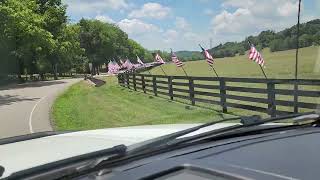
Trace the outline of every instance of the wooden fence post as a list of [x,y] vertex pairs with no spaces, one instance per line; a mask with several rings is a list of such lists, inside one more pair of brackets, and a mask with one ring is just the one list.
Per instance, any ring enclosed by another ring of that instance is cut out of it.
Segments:
[[122,86],[121,79],[121,74],[118,74],[117,79],[118,77],[118,83],[121,87]]
[[146,93],[145,84],[145,82],[144,75],[141,75],[142,85],[143,92]]
[[135,91],[137,91],[136,86],[136,74],[133,74],[133,86]]
[[127,88],[130,89],[129,76],[129,74],[126,74],[126,78]]
[[294,104],[293,102],[294,106],[294,113],[298,113],[298,82],[299,81],[295,80],[294,87],[294,95],[293,93],[294,97]]
[[194,79],[193,81],[192,77],[187,78],[189,79],[189,94],[190,100],[192,105],[195,105],[195,103],[194,96],[195,98],[194,91]]
[[155,96],[157,96],[157,89],[156,76],[153,76],[153,91]]
[[225,88],[226,84],[224,78],[219,78],[220,88],[220,101],[222,108],[223,113],[227,113],[226,97],[226,86]]
[[172,80],[172,76],[168,76],[168,84],[169,96],[172,101],[173,99],[173,93]]
[[268,109],[267,113],[272,117],[276,117],[276,111],[275,94],[275,83],[273,82],[267,82],[268,99]]

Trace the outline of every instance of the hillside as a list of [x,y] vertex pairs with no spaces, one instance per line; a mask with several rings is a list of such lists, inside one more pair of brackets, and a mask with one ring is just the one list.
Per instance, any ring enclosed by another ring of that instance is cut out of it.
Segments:
[[182,58],[184,60],[198,60],[203,58],[203,56],[201,52],[199,51],[177,51],[176,54],[177,56]]
[[[214,55],[215,58],[232,57],[236,56],[238,54],[242,56],[249,47],[248,40],[256,46],[256,48],[260,50],[266,48],[270,48],[270,51],[273,52],[293,49],[296,48],[296,33],[297,29],[296,25],[278,32],[277,33],[271,30],[263,31],[257,36],[249,36],[244,40],[240,42],[227,42],[219,45],[209,50],[210,53]],[[314,45],[320,45],[320,19],[315,19],[300,25],[300,30],[299,47],[308,47]],[[202,54],[198,51],[179,51],[177,53],[178,57],[185,61],[194,60],[198,57],[198,59],[202,59]]]

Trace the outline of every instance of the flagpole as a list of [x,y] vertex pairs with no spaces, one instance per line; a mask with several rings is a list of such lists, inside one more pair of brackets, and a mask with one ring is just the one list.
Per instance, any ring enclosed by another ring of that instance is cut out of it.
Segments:
[[182,65],[181,67],[184,72],[186,76],[187,78],[188,76],[188,75]]
[[260,65],[259,65],[262,72],[266,80],[267,79],[268,79],[264,71],[262,66]]
[[215,68],[211,65],[210,65],[214,73],[217,77],[218,79],[219,77],[219,76],[216,70],[217,69],[213,69]]
[[165,76],[167,76],[167,75],[161,66],[160,64],[159,68],[160,67]]
[[[268,79],[264,70],[263,71],[263,67],[259,64],[258,64],[266,80],[267,79]],[[252,44],[251,43],[248,39],[248,43],[251,48]]]

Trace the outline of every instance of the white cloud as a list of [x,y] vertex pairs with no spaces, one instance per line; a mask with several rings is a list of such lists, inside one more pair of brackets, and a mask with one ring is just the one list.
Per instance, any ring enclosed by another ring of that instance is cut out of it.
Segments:
[[222,3],[222,7],[229,7],[229,6],[231,7],[246,8],[251,6],[254,5],[255,1],[256,0],[226,0],[224,1],[226,2]]
[[[270,29],[277,31],[291,26],[295,24],[298,4],[298,0],[232,0],[226,0],[222,5],[223,11],[214,17],[212,19],[212,28],[214,32],[221,35],[225,34],[233,35],[237,34],[243,38],[248,35],[253,35],[261,31]],[[230,11],[234,9],[234,11]]]
[[188,41],[199,41],[200,39],[199,35],[195,34],[197,33],[189,32],[187,32],[183,34],[184,39]]
[[214,28],[214,32],[217,33],[222,32],[227,33],[236,33],[243,30],[249,28],[246,26],[250,26],[251,22],[250,23],[251,16],[251,12],[247,9],[238,8],[234,13],[229,13],[229,12],[225,10],[213,18],[212,23]]
[[99,20],[103,22],[114,23],[116,22],[113,20],[113,19],[106,15],[98,15],[94,18],[97,20]]
[[126,0],[89,0],[91,1],[85,0],[62,0],[63,3],[68,5],[68,12],[74,15],[74,14],[78,14],[80,15],[94,13],[99,13],[103,11],[110,10],[116,10],[124,8],[128,8],[128,2],[127,4]]
[[298,9],[298,2],[299,4],[298,0],[296,3],[288,1],[286,2],[277,8],[278,12],[281,16],[290,16],[297,13]]
[[180,17],[176,17],[176,19],[175,24],[176,28],[183,30],[187,30],[190,29],[191,25],[184,19],[186,18]]
[[126,32],[130,35],[139,35],[145,33],[151,33],[154,31],[159,31],[159,28],[156,26],[152,24],[149,24],[137,19],[124,19],[117,23],[117,24],[122,30]]
[[171,9],[168,7],[162,6],[161,4],[157,3],[145,3],[140,9],[134,10],[128,15],[128,17],[133,18],[148,18],[159,19],[163,19],[169,16]]
[[177,40],[179,36],[179,34],[176,30],[171,29],[167,30],[164,34],[165,40],[164,38],[165,42],[169,43],[172,42],[173,42]]

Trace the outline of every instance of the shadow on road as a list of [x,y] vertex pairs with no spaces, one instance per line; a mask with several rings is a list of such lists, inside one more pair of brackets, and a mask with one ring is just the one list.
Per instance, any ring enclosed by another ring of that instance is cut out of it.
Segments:
[[67,83],[67,82],[59,80],[60,81],[43,81],[27,83],[21,84],[17,84],[1,87],[0,86],[0,90],[4,90],[17,89],[21,89],[31,87],[38,87],[49,86],[54,85]]
[[0,94],[0,106],[5,105],[9,105],[16,102],[27,101],[31,101],[41,99],[39,98],[26,98],[17,96],[7,95],[1,96]]

